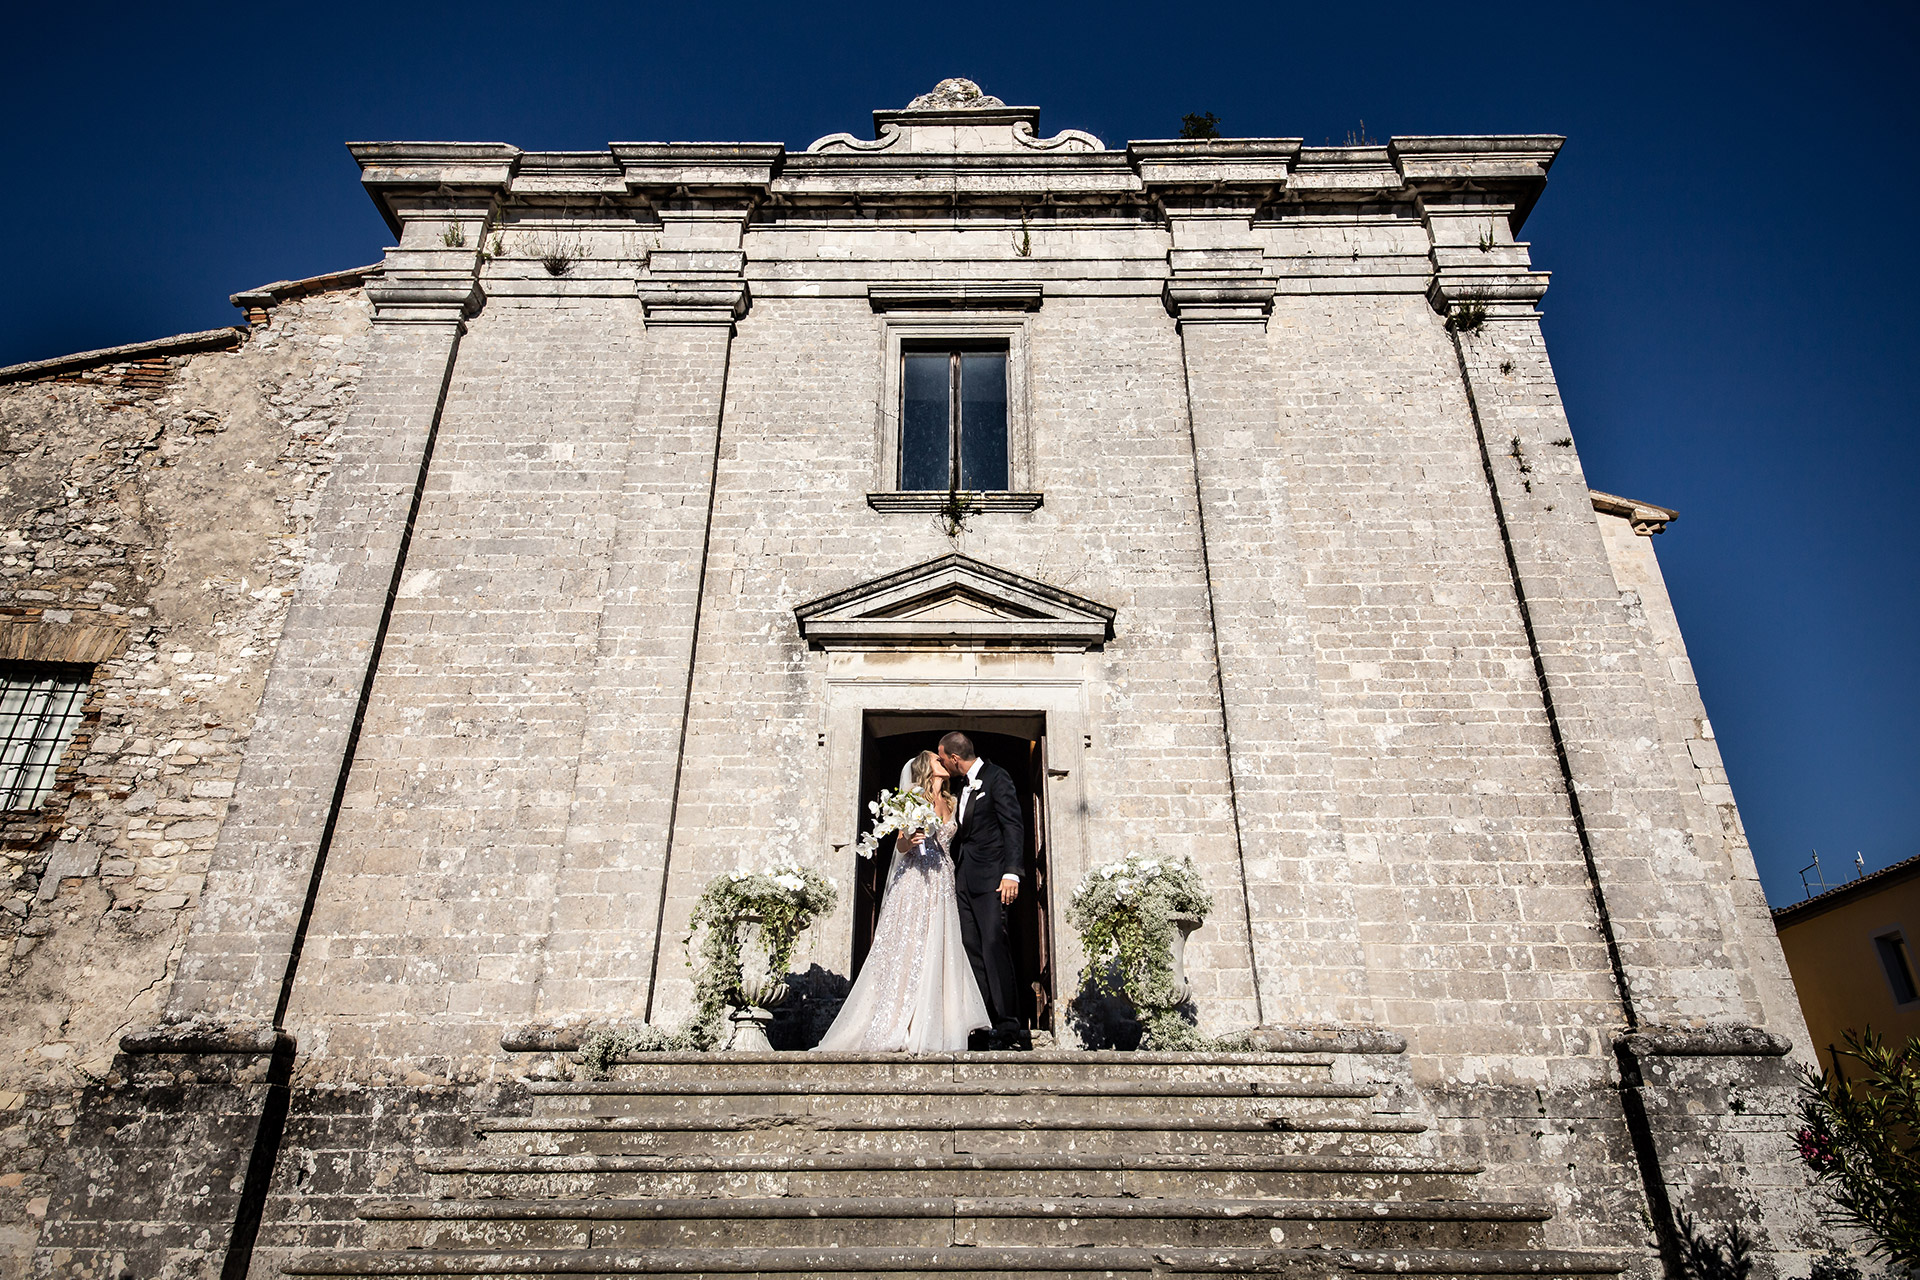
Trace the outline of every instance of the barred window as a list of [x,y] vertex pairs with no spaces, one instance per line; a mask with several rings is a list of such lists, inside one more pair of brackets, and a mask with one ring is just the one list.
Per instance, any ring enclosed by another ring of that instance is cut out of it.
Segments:
[[79,724],[89,690],[90,670],[83,666],[36,663],[0,663],[0,811],[37,808],[52,789],[60,761]]

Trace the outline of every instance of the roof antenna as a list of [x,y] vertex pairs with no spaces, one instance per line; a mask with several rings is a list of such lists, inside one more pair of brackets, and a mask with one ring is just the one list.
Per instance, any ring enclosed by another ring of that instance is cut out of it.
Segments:
[[1856,851],[1856,857],[1855,861],[1856,869],[1856,879],[1863,877],[1865,873],[1863,853]]
[[1807,873],[1812,870],[1818,880],[1823,891],[1828,887],[1824,879],[1824,875],[1821,869],[1817,849],[1813,849],[1812,854],[1813,860],[1810,865],[1801,869],[1799,873],[1803,884],[1803,889],[1809,898],[1813,895],[1813,890],[1807,879]]

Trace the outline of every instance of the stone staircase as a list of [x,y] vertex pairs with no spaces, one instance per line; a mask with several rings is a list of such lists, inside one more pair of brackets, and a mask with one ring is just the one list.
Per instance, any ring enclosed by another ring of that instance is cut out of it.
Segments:
[[1434,1158],[1420,1118],[1391,1109],[1399,1089],[1337,1076],[1334,1055],[1043,1052],[916,1057],[847,1054],[650,1055],[629,1060],[610,1081],[533,1083],[528,1113],[484,1118],[468,1151],[420,1153],[430,1195],[360,1202],[357,1244],[295,1255],[283,1267],[292,1276],[951,1276],[1098,1277],[1244,1274],[1577,1277],[1619,1273],[1622,1259],[1539,1247],[1548,1207],[1473,1199],[1476,1168]]

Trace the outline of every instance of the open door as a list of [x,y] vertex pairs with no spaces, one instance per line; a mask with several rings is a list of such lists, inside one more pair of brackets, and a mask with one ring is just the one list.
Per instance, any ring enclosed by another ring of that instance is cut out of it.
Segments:
[[[901,770],[919,751],[935,749],[942,734],[957,729],[972,738],[981,756],[1007,770],[1015,784],[1025,826],[1025,882],[1008,920],[1024,1023],[1030,1030],[1052,1031],[1055,982],[1052,965],[1048,822],[1043,714],[1035,713],[997,713],[958,715],[869,712],[864,726],[858,809],[862,834],[873,824],[865,805],[882,790],[898,785]],[[890,847],[855,867],[852,974],[857,976],[871,946],[891,859]]]

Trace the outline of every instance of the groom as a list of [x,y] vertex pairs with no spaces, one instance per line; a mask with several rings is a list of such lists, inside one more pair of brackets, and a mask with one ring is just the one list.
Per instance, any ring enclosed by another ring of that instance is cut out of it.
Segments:
[[1016,790],[1008,772],[978,757],[973,743],[963,732],[947,733],[939,742],[938,757],[950,774],[958,798],[957,829],[952,846],[962,941],[993,1022],[983,1044],[986,1049],[1031,1049],[1031,1038],[1017,1015],[1015,971],[1005,911],[1018,897],[1024,868],[1024,829]]

